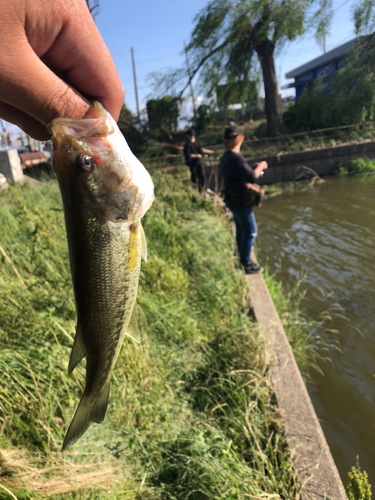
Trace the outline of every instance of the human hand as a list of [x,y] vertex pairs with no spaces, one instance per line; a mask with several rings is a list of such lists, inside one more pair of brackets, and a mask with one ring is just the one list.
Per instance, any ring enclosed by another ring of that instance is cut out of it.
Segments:
[[0,117],[17,125],[28,134],[39,140],[45,140],[51,137],[46,127],[51,120],[57,117],[79,119],[90,116],[90,100],[98,100],[117,122],[124,97],[124,91],[112,58],[83,0],[0,0]]
[[251,165],[251,167],[255,172],[255,170],[262,171],[268,168],[268,165],[266,161],[262,161],[260,162],[256,162]]
[[258,162],[251,165],[251,167],[254,171],[256,178],[259,178],[262,174],[263,176],[263,171],[268,168],[268,165],[266,161],[261,161],[263,162]]

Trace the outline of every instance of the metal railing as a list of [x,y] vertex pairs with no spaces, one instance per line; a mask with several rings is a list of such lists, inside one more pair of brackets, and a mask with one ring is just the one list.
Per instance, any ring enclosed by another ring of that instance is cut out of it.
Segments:
[[[273,157],[280,154],[336,146],[341,144],[356,143],[375,139],[375,122],[368,122],[364,123],[340,126],[301,132],[273,137],[269,137],[259,138],[254,135],[252,137],[246,138],[241,149],[241,153],[248,158],[255,157]],[[183,153],[179,154],[171,154],[161,155],[157,157],[141,158],[148,168],[153,169],[180,164],[184,162]],[[222,144],[205,144],[203,146],[214,150],[216,154],[203,161],[207,164],[213,161],[217,162],[223,153],[223,145]]]

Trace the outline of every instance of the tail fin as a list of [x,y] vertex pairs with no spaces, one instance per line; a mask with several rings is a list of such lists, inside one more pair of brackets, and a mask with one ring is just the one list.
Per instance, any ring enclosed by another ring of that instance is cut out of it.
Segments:
[[110,382],[108,382],[102,389],[100,393],[96,399],[93,399],[93,395],[84,393],[65,437],[62,448],[63,451],[73,445],[86,431],[92,422],[100,423],[104,420],[107,408],[110,389]]

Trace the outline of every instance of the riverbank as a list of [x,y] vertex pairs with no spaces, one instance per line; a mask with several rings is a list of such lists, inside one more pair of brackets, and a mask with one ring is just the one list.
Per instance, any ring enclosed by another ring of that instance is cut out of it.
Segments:
[[75,326],[75,315],[60,197],[57,186],[49,183],[37,188],[17,187],[0,194],[1,247],[0,290],[0,366],[3,382],[0,404],[0,498],[13,498],[6,490],[19,498],[37,499],[47,495],[57,498],[104,499],[184,499],[249,498],[266,494],[289,498],[297,496],[299,489],[271,389],[263,341],[249,312],[249,299],[243,274],[238,268],[233,250],[234,243],[229,226],[210,201],[202,200],[193,190],[164,173],[155,176],[158,197],[144,222],[149,248],[149,263],[143,264],[137,309],[142,338],[140,347],[126,338],[115,372],[107,417],[101,426],[94,425],[72,449],[63,454],[59,451],[66,428],[77,404],[84,380],[84,370],[81,366],[73,376],[67,376],[67,367]]

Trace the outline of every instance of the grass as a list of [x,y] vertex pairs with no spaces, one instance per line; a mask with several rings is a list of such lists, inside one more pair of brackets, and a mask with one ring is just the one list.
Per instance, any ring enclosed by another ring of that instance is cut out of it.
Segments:
[[359,158],[351,161],[349,165],[343,165],[341,162],[336,165],[336,173],[343,175],[353,175],[360,174],[375,173],[375,160],[371,159],[367,157]]
[[[200,500],[266,498],[297,498],[299,489],[270,386],[263,343],[249,314],[249,303],[244,279],[233,254],[233,238],[228,224],[211,202],[201,199],[194,190],[167,174],[158,173],[154,177],[157,195],[155,203],[143,220],[149,248],[149,262],[142,265],[137,309],[142,338],[140,346],[126,338],[113,378],[108,414],[103,425],[93,425],[82,439],[67,452],[60,453],[61,443],[84,386],[84,366],[80,366],[70,377],[66,373],[76,322],[60,193],[52,181],[36,188],[14,186],[0,194],[0,367],[2,384],[0,391],[0,499],[101,499]],[[287,326],[289,317],[283,314]]]

